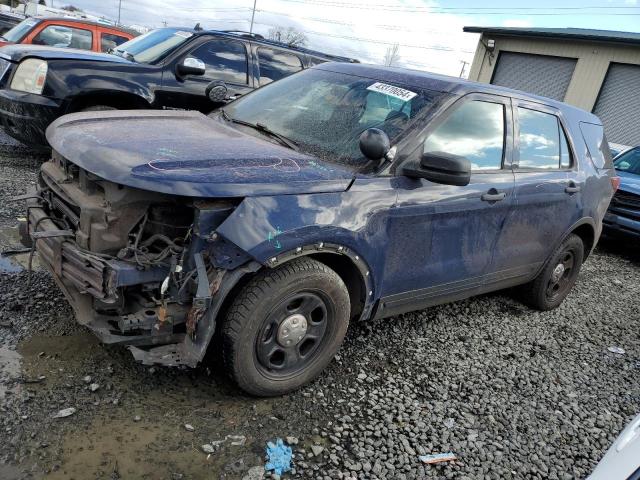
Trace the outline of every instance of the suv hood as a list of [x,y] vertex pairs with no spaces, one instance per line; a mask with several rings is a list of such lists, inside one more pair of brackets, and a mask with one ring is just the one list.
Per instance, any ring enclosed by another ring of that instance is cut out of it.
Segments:
[[53,122],[47,130],[47,138],[52,148],[65,159],[102,178],[126,186],[170,194],[193,197],[235,197],[344,191],[348,188],[354,176],[353,172],[324,162],[315,157],[306,155],[239,131],[223,122],[206,116],[198,112],[176,111],[137,111],[89,112],[66,115]]
[[49,60],[63,59],[68,60],[78,60],[132,64],[133,62],[121,57],[115,55],[76,49],[51,47],[47,46],[16,44],[10,44],[2,47],[0,51],[1,56],[14,62],[18,62],[27,57]]

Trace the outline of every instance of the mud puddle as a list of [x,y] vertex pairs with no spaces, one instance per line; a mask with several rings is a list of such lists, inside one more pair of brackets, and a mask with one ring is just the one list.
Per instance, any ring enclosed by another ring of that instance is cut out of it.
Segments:
[[7,394],[15,394],[18,388],[16,383],[21,376],[21,355],[17,352],[6,347],[0,345],[0,400],[5,398]]
[[[49,445],[46,449],[39,448],[38,466],[43,469],[41,478],[62,479],[111,478],[157,479],[164,478],[205,479],[241,479],[251,467],[264,465],[264,451],[267,441],[292,435],[300,436],[299,426],[292,425],[287,420],[291,405],[287,399],[257,399],[244,396],[218,372],[211,372],[206,366],[194,370],[144,367],[136,363],[125,348],[101,345],[90,332],[83,330],[67,336],[37,335],[20,344],[18,350],[23,357],[23,373],[26,378],[46,378],[41,382],[25,385],[26,393],[31,399],[29,417],[24,426],[26,436],[36,433],[37,442]],[[71,407],[77,411],[67,418],[53,419],[55,411]],[[202,448],[206,444],[214,445],[215,453],[207,454]],[[99,387],[94,391],[90,388],[93,383]],[[186,424],[193,426],[193,432],[186,428]]]

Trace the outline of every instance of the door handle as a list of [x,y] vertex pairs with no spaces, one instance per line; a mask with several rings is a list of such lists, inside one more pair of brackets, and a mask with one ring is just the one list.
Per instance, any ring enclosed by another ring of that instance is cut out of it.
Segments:
[[570,182],[568,186],[565,189],[565,193],[570,194],[578,193],[581,189],[579,185],[578,187],[574,182]]
[[503,192],[498,193],[496,189],[492,189],[487,193],[486,193],[481,196],[481,200],[484,201],[491,202],[495,202],[503,200],[506,198],[506,194],[507,193]]

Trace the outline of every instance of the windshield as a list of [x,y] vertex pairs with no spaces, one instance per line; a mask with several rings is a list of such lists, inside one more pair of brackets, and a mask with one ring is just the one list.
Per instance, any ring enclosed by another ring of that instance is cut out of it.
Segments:
[[640,175],[640,148],[635,148],[621,155],[614,163],[615,169],[621,171],[633,174]]
[[296,143],[301,151],[315,155],[327,161],[344,165],[361,171],[371,167],[371,162],[362,155],[359,148],[359,136],[365,129],[374,127],[385,131],[393,146],[413,123],[416,118],[433,106],[435,93],[408,86],[380,82],[374,79],[316,69],[310,69],[284,78],[257,90],[225,107],[225,114],[235,120],[262,125]]
[[35,25],[39,23],[39,20],[35,19],[26,19],[19,23],[4,34],[2,36],[5,40],[14,43],[19,43],[31,30]]
[[190,32],[172,28],[166,28],[152,31],[133,39],[118,46],[114,51],[114,53],[121,56],[125,56],[137,62],[144,63],[152,63],[161,59],[173,50],[182,44],[194,34]]

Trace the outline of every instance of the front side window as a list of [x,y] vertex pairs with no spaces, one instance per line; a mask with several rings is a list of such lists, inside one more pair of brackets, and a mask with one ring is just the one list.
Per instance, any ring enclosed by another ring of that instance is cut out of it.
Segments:
[[106,33],[101,33],[101,52],[107,52],[128,41],[129,39],[125,37],[119,35]]
[[56,47],[64,47],[87,50],[91,50],[93,36],[91,31],[83,29],[59,25],[49,25],[37,34],[33,41],[34,44],[51,46]]
[[235,41],[221,40],[212,40],[198,47],[191,52],[189,56],[202,60],[206,66],[205,77],[209,79],[221,80],[226,82],[238,84],[247,84],[247,75],[248,73],[246,49],[243,43]]
[[298,56],[269,48],[259,47],[258,53],[260,76],[260,85],[262,86],[302,70],[302,62]]
[[635,148],[623,154],[615,161],[614,165],[616,170],[633,174],[640,175],[640,148]]
[[569,168],[571,164],[571,153],[567,139],[559,119],[555,115],[518,106],[519,128],[519,168],[528,169],[550,169]]
[[424,144],[424,153],[435,152],[441,152],[465,157],[471,162],[472,170],[489,170],[500,169],[502,164],[504,145],[504,104],[475,100],[464,103],[459,107],[440,125],[429,135]]
[[384,130],[393,146],[414,123],[436,104],[444,94],[415,88],[410,86],[383,83],[374,79],[317,69],[309,69],[256,90],[225,107],[224,112],[228,117],[246,122],[263,124],[273,131],[294,141],[302,152],[318,156],[324,160],[352,168],[358,171],[365,171],[375,163],[364,157],[359,148],[359,138],[362,132],[373,127]]

